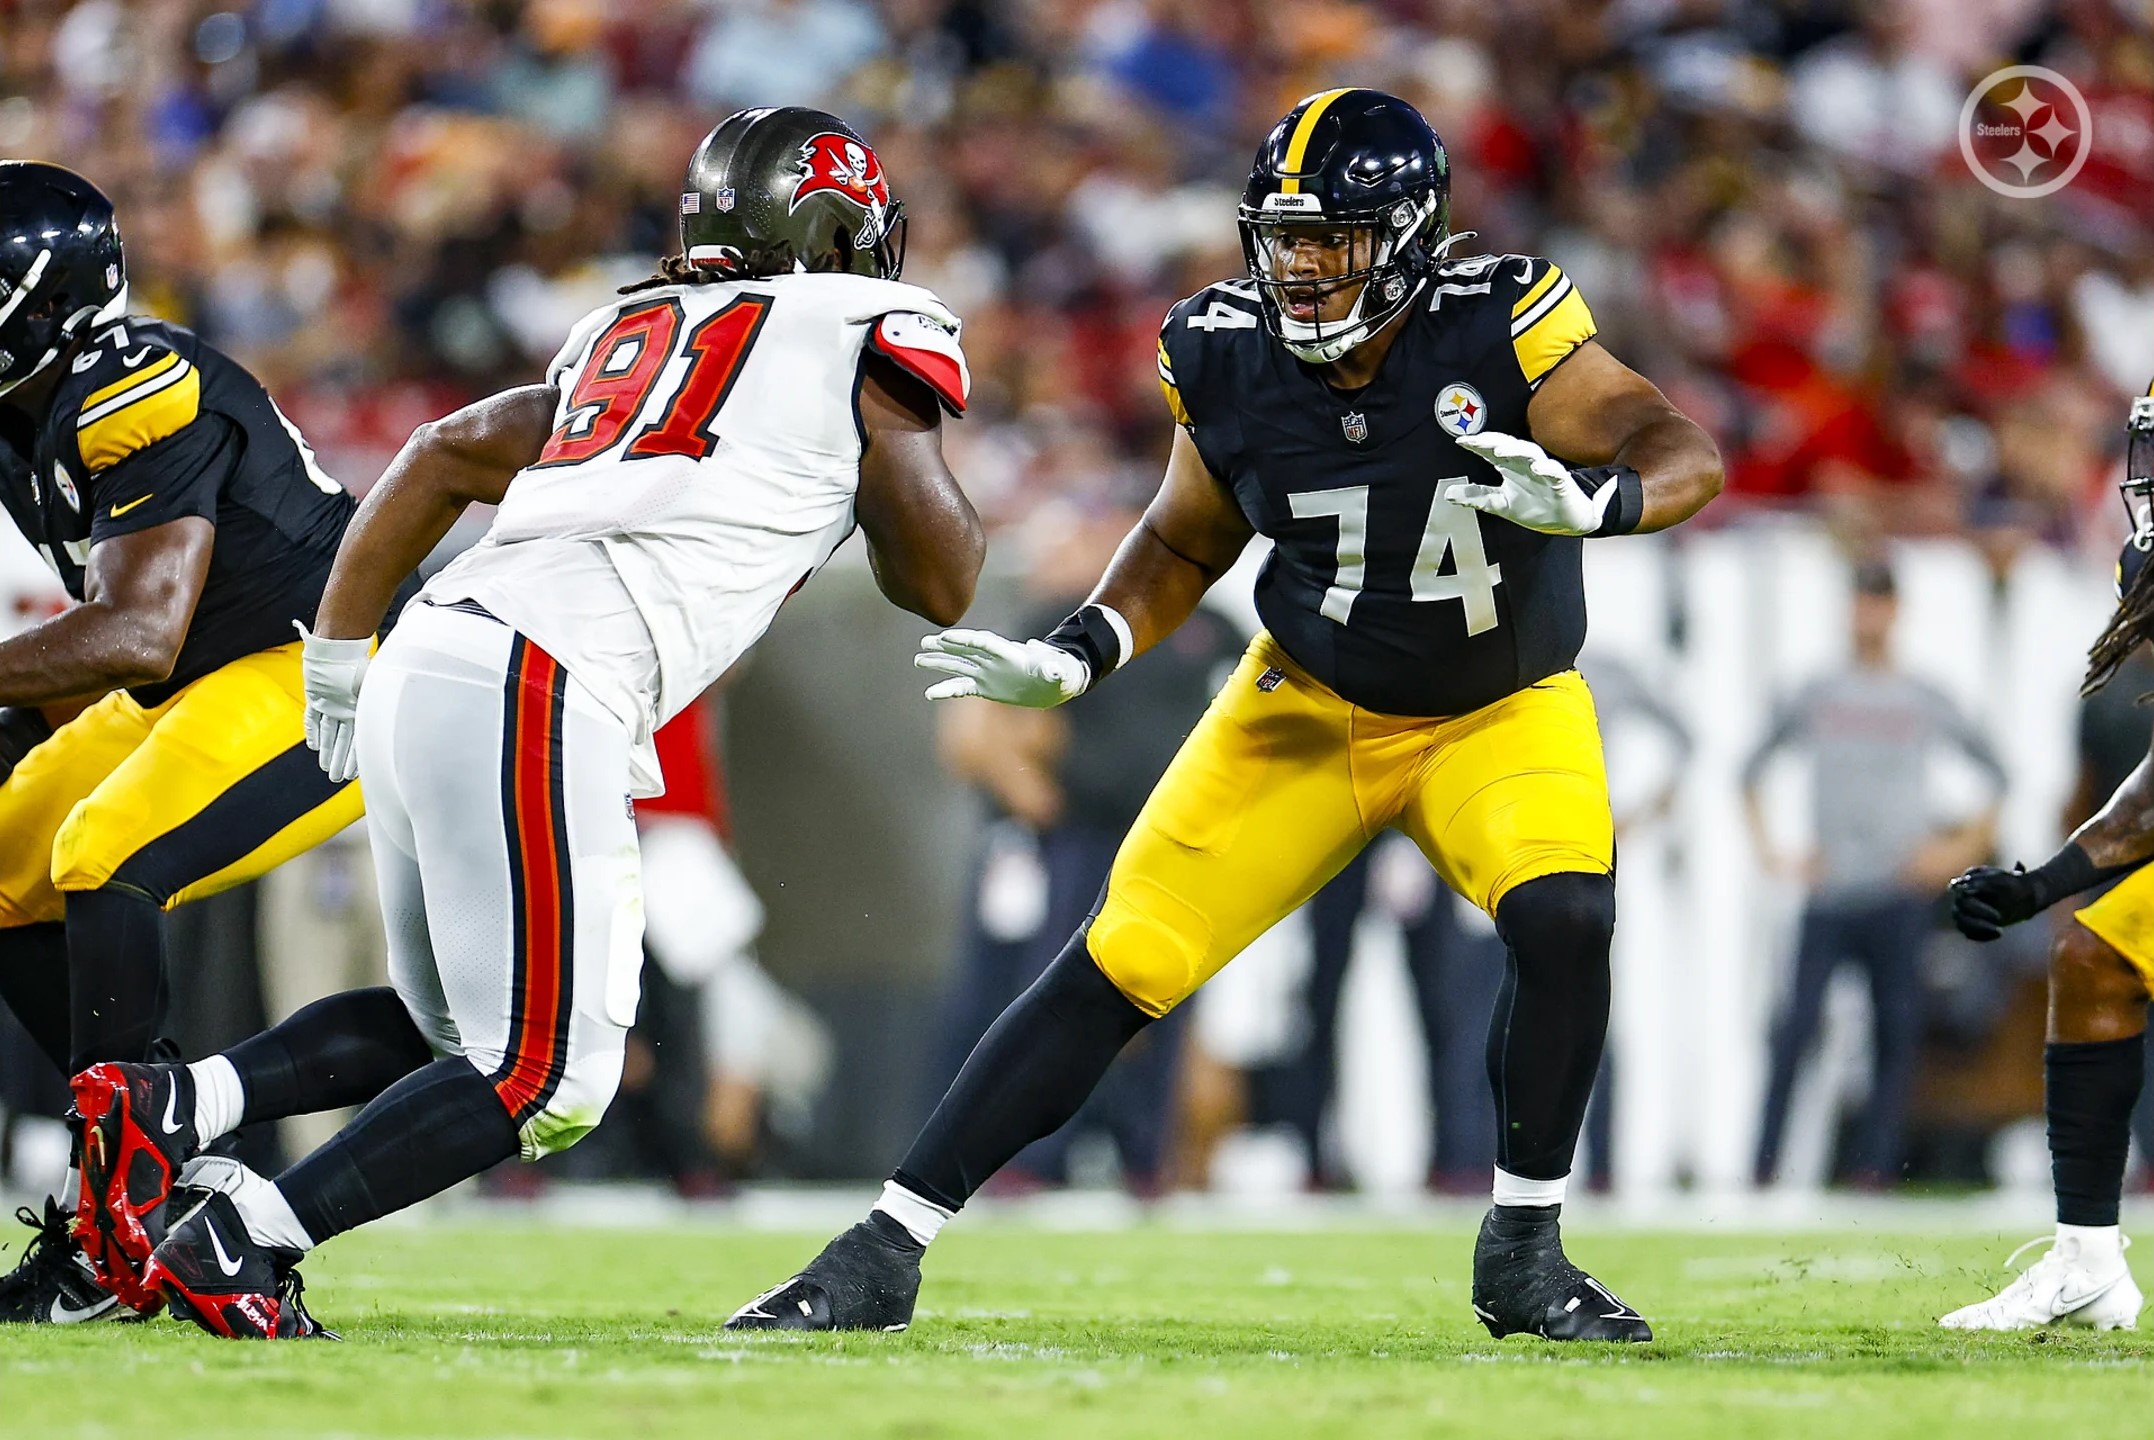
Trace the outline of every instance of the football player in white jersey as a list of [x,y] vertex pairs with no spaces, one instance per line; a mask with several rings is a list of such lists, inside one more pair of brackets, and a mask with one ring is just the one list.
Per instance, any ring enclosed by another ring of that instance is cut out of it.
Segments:
[[[428,1197],[517,1154],[530,1161],[570,1146],[598,1124],[617,1086],[639,994],[642,924],[638,848],[628,797],[660,791],[652,733],[720,677],[857,526],[886,597],[941,625],[967,608],[985,549],[980,524],[941,457],[941,413],[961,414],[969,385],[954,316],[929,292],[900,284],[902,217],[871,147],[833,115],[788,107],[739,112],[710,132],[691,161],[681,201],[682,251],[653,279],[578,324],[541,384],[506,392],[417,431],[362,508],[342,547],[305,652],[310,737],[331,777],[361,776],[391,949],[392,989],[331,997],[223,1054],[190,1066],[123,1066],[128,1139],[191,1165],[164,1214],[101,1214],[97,1223],[151,1242],[143,1279],[213,1334],[291,1337],[319,1332],[299,1300],[298,1258],[332,1236]],[[367,1106],[336,1138],[273,1181],[199,1149],[239,1124],[361,1102]],[[372,639],[396,587],[470,503],[500,506],[487,537],[435,578],[370,660]]]

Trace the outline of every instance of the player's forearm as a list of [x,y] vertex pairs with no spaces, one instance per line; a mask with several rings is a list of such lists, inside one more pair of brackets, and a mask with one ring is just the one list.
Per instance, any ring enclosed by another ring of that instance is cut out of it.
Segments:
[[172,673],[183,637],[170,636],[156,621],[102,604],[79,605],[0,643],[0,706],[42,706],[121,688],[160,682]]
[[368,496],[351,523],[340,546],[314,624],[315,634],[332,639],[362,639],[376,634],[402,582],[446,536],[467,504],[394,468]]
[[2097,867],[2104,869],[2133,865],[2154,857],[2154,755],[2141,762],[2092,818],[2079,827],[2071,838]]
[[1720,493],[1725,478],[1718,447],[1700,427],[1672,409],[1641,427],[1618,451],[1617,462],[1635,468],[1642,482],[1644,509],[1635,533],[1648,533],[1669,528],[1690,518]]
[[1087,602],[1114,609],[1128,624],[1133,644],[1128,659],[1149,649],[1186,622],[1208,589],[1231,564],[1210,563],[1179,551],[1154,529],[1148,517],[1137,525],[1124,540]]

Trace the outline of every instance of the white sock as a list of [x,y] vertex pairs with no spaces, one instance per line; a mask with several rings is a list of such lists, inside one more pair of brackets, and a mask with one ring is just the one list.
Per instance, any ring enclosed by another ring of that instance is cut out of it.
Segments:
[[880,1212],[895,1220],[923,1247],[929,1245],[954,1213],[919,1196],[892,1181],[887,1181],[881,1196],[871,1208],[871,1213]]
[[303,1252],[312,1249],[315,1243],[275,1184],[230,1156],[199,1156],[183,1168],[179,1182],[219,1191],[230,1197],[253,1240],[264,1245],[279,1246]]
[[1563,1204],[1567,1186],[1567,1175],[1553,1180],[1536,1180],[1514,1175],[1499,1167],[1494,1170],[1493,1203],[1502,1206],[1548,1207]]
[[2093,1226],[2068,1225],[2060,1222],[2057,1226],[2057,1240],[2061,1246],[2067,1242],[2076,1242],[2078,1255],[2097,1266],[2120,1259],[2122,1254],[2121,1225]]
[[231,1062],[221,1054],[187,1066],[195,1087],[195,1124],[199,1143],[205,1144],[236,1129],[243,1117],[245,1098],[242,1082]]

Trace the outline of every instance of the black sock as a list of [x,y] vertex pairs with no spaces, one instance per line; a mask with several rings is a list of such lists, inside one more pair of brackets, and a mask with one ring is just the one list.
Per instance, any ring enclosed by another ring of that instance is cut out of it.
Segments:
[[71,987],[71,1074],[101,1061],[139,1062],[147,1059],[164,1010],[164,914],[157,903],[137,893],[111,887],[66,895],[66,927]]
[[892,1177],[906,1189],[950,1210],[960,1209],[981,1184],[1028,1144],[1054,1132],[1074,1115],[1119,1053],[1152,1019],[1127,999],[1099,969],[1087,951],[1082,929],[1033,985],[1001,1014],[972,1052]]
[[1498,906],[1497,925],[1507,947],[1506,973],[1492,1016],[1486,1057],[1498,1118],[1498,1166],[1521,1178],[1553,1180],[1568,1174],[1604,1046],[1610,1006],[1609,950],[1614,918],[1614,882],[1610,876],[1565,872],[1525,882],[1508,893]]
[[242,1080],[245,1105],[243,1125],[366,1104],[404,1076],[433,1061],[433,1053],[392,988],[378,987],[333,995],[306,1006],[281,1023],[242,1042],[224,1053]]
[[2136,1035],[2127,1039],[2089,1044],[2051,1043],[2045,1046],[2046,1110],[2059,1224],[2107,1226],[2119,1223],[2120,1200],[2130,1141],[2130,1119],[2143,1085],[2147,1060],[2144,1036]]
[[383,1092],[331,1141],[287,1170],[275,1182],[316,1244],[435,1195],[519,1153],[518,1129],[491,1084],[467,1059],[453,1057],[437,1060],[403,1077]]
[[66,1072],[72,1054],[70,1041],[69,970],[66,928],[58,922],[0,929],[0,998],[55,1066]]

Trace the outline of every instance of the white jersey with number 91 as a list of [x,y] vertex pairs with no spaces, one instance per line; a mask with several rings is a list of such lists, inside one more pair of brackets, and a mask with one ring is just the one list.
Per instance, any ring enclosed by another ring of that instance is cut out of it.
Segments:
[[864,353],[871,347],[927,383],[951,414],[962,413],[969,383],[953,314],[926,289],[854,275],[798,274],[759,280],[670,286],[634,293],[577,324],[548,372],[562,394],[544,455],[514,479],[486,537],[429,583],[423,596],[439,602],[474,600],[552,655],[632,727],[638,742],[638,794],[656,789],[648,736],[722,675],[763,633],[785,599],[824,564],[852,530],[864,435],[855,400]]

